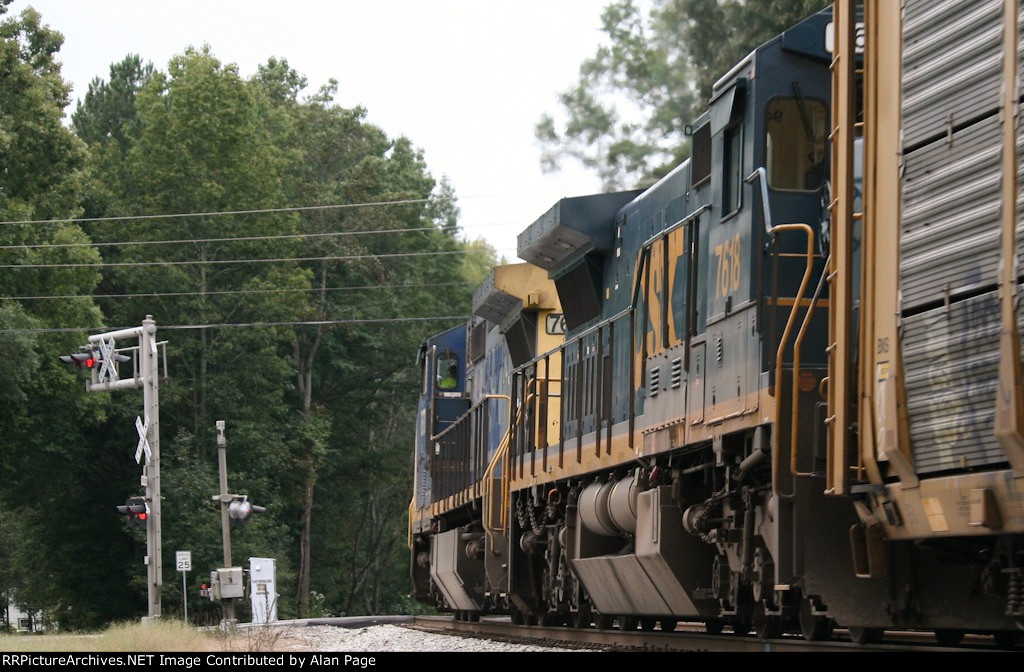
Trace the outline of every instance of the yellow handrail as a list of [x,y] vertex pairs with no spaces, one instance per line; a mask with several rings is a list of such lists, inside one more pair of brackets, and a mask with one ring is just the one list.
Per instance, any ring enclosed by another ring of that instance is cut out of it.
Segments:
[[[798,394],[799,390],[798,385],[800,361],[800,352],[802,344],[810,325],[811,319],[822,286],[819,282],[819,288],[810,302],[801,327],[793,346],[793,380],[791,422],[791,441],[790,472],[795,477],[808,477],[813,476],[813,472],[799,472],[797,465],[797,451],[796,432],[799,416]],[[825,264],[826,272],[829,265],[827,260]]]
[[[776,225],[771,229],[773,233],[777,231],[804,231],[807,236],[807,261],[801,283],[779,344],[776,357],[775,385],[777,390],[781,390],[784,350],[795,322],[800,305],[800,298],[804,295],[812,272],[814,252],[814,232],[808,224],[782,224]],[[781,497],[791,497],[794,493],[784,494],[779,491],[779,459],[773,450],[772,463],[772,477],[773,491]],[[776,436],[781,422],[781,405],[776,400],[775,417],[775,426]],[[790,430],[791,438],[791,453],[795,453],[796,447],[796,427],[792,426]],[[798,388],[794,367],[793,394],[794,414],[798,395]],[[795,347],[794,360],[799,357]]]
[[[499,531],[504,532],[507,526],[507,516],[509,507],[510,493],[511,467],[507,462],[503,464],[501,480],[501,493],[500,528],[493,528],[490,523],[493,513],[493,494],[491,490],[491,483],[493,479],[493,472],[500,460],[505,460],[513,433],[523,420],[523,414],[537,395],[533,392],[527,394],[523,404],[519,406],[516,417],[510,419],[509,426],[504,436],[484,473],[483,493],[484,505],[483,526],[492,546],[494,542],[494,534]],[[532,388],[539,381],[552,382],[548,379],[533,378],[529,383]],[[511,399],[506,397],[509,401],[511,406]]]

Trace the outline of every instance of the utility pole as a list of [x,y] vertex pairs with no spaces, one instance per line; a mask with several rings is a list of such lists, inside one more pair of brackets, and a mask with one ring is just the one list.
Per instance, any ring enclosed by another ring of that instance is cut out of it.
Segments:
[[[219,468],[221,512],[224,568],[231,568],[231,549],[229,511],[229,507],[234,497],[228,492],[227,479],[226,456],[226,439],[224,435],[225,421],[219,420],[216,423]],[[225,617],[222,625],[227,628],[233,627],[237,622],[235,614],[235,601],[233,597],[223,598],[224,603]]]
[[241,567],[232,567],[230,529],[231,525],[245,525],[254,514],[265,513],[266,508],[251,503],[246,495],[232,494],[228,491],[226,459],[226,440],[224,435],[225,421],[216,421],[220,486],[220,493],[212,496],[213,500],[219,500],[221,504],[222,538],[223,542],[223,566],[211,574],[211,588],[208,595],[213,599],[219,599],[224,604],[224,618],[221,624],[222,629],[229,630],[238,626],[235,611],[235,598],[245,598],[245,570]]

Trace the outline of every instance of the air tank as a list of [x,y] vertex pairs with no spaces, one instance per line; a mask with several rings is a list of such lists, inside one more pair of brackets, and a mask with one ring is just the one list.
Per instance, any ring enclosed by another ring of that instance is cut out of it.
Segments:
[[585,528],[593,533],[605,536],[616,536],[635,533],[637,521],[637,502],[638,488],[636,475],[630,475],[618,480],[610,479],[603,483],[596,481],[587,486],[580,495],[578,502],[579,516]]

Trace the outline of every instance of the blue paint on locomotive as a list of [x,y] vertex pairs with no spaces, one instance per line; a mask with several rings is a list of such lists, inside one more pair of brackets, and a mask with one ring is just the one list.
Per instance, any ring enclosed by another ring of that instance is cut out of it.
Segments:
[[422,375],[416,422],[415,501],[416,506],[424,506],[433,501],[432,484],[430,469],[431,437],[437,435],[464,413],[469,408],[469,401],[462,395],[465,389],[466,343],[467,326],[462,324],[430,338],[421,345],[419,356]]
[[[769,297],[795,297],[805,264],[806,237],[798,235],[776,236],[767,230],[768,224],[807,223],[820,238],[827,162],[828,108],[831,82],[824,36],[831,14],[827,9],[758,48],[718,82],[708,111],[692,124],[693,156],[620,209],[603,230],[590,221],[588,233],[596,240],[612,240],[610,245],[592,246],[583,258],[573,256],[549,268],[552,278],[566,277],[586,262],[597,285],[600,306],[587,321],[569,325],[565,342],[581,337],[580,348],[567,348],[565,358],[570,402],[563,407],[566,438],[595,431],[599,412],[605,414],[601,424],[622,422],[630,412],[629,381],[631,368],[629,339],[616,337],[613,343],[608,329],[597,329],[618,317],[615,334],[629,333],[622,313],[639,300],[633,341],[640,356],[644,333],[664,347],[652,318],[656,313],[644,300],[657,301],[680,339],[699,340],[714,323],[722,333],[733,314],[751,310],[749,344],[732,344],[731,352],[745,352],[750,365],[735,360],[723,369],[722,381],[769,370],[775,354],[772,346],[790,310],[771,301]],[[666,290],[656,284],[648,297],[636,284],[645,243],[688,219],[684,244],[660,271],[672,279]],[[598,354],[605,356],[612,350],[611,409],[598,410],[589,393],[597,384]],[[826,325],[823,317],[817,320],[806,341],[805,366],[822,365]],[[578,300],[579,282],[558,284],[563,306]],[[765,167],[767,203],[755,169]],[[645,394],[637,395],[632,412],[642,414]],[[572,385],[576,366],[588,372],[579,376],[581,384]],[[819,256],[814,263],[817,278],[824,260]]]

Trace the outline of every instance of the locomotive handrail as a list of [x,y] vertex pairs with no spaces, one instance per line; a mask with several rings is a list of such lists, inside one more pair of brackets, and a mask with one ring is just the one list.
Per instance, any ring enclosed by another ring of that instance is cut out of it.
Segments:
[[752,184],[755,179],[759,179],[761,190],[762,213],[764,217],[766,232],[773,235],[774,228],[771,222],[771,216],[768,196],[766,170],[763,166],[755,169],[745,180],[745,182]]
[[[814,255],[814,233],[812,228],[804,223],[796,223],[772,225],[768,196],[766,171],[763,166],[755,169],[745,180],[748,184],[759,179],[763,214],[767,233],[772,236],[781,231],[804,231],[807,235],[807,246],[805,270],[777,350],[776,361],[775,385],[781,390],[784,351],[786,346],[800,306],[800,301],[806,290],[812,272]],[[799,352],[814,304],[813,299],[793,346],[792,402],[790,434],[790,470],[793,476],[804,476],[811,475],[798,473],[796,466],[797,444],[798,398]],[[773,490],[784,498],[793,497],[794,493],[782,493],[779,487],[779,461],[773,450],[772,465]],[[776,433],[781,424],[781,406],[776,400],[775,421]]]
[[508,395],[499,395],[489,394],[483,396],[480,401],[475,404],[455,420],[450,423],[449,426],[436,435],[431,435],[430,440],[434,441],[443,437],[449,432],[454,430],[464,418],[471,414],[486,403],[489,399],[504,399],[509,401],[510,406],[512,401]]
[[641,249],[649,247],[660,238],[665,237],[676,230],[696,219],[705,212],[711,209],[711,204],[706,204],[699,207],[690,214],[658,232],[653,235],[642,244]]
[[[777,390],[781,391],[783,362],[784,352],[800,306],[800,299],[804,294],[812,272],[814,253],[814,231],[809,225],[801,223],[793,223],[774,226],[772,231],[804,231],[807,236],[807,249],[805,270],[777,350],[776,359],[775,384]],[[795,454],[797,441],[796,422],[798,418],[797,404],[799,391],[797,383],[799,349],[794,343],[794,358],[792,403],[790,435],[791,444],[790,448],[791,456]],[[795,493],[782,493],[779,486],[779,459],[773,450],[772,463],[772,475],[773,489],[780,497],[789,498]],[[777,398],[775,412],[775,425],[776,431],[781,425],[781,407]]]
[[[794,343],[793,350],[793,403],[791,427],[791,436],[796,437],[795,430],[799,416],[797,386],[797,379],[799,372],[799,362],[801,345],[809,328],[811,317],[825,283],[829,266],[829,260],[826,260],[819,283],[809,305],[800,330]],[[797,453],[795,440],[790,453],[790,472],[795,477],[808,477],[813,476],[813,472],[799,472],[797,465]]]
[[[493,493],[491,489],[491,483],[493,479],[493,472],[500,460],[504,460],[507,455],[514,429],[518,426],[522,419],[523,414],[533,395],[528,395],[526,402],[519,406],[516,417],[510,419],[509,425],[499,445],[484,472],[483,479],[483,497],[486,502],[486,515],[482,516],[484,529],[492,545],[494,541],[493,537],[497,529],[492,527],[490,523],[493,512]],[[501,481],[501,493],[500,530],[505,531],[507,510],[506,502],[508,498],[509,484],[511,468],[507,466],[502,470]],[[506,397],[511,404],[511,397]]]

